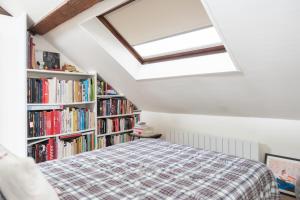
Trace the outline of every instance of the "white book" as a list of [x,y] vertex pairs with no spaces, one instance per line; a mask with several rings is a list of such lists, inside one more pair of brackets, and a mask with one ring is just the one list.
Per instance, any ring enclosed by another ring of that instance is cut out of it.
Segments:
[[53,79],[48,79],[48,87],[49,103],[56,103],[56,84],[57,80],[56,77],[51,78]]
[[57,103],[61,103],[61,82],[62,81],[58,80],[56,86],[56,101]]
[[73,81],[69,80],[68,82],[67,80],[67,92],[66,90],[67,96],[67,102],[69,103],[73,102]]

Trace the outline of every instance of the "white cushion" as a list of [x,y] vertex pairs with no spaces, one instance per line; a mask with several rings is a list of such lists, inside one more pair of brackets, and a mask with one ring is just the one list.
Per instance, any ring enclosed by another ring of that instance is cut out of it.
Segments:
[[44,177],[32,158],[19,158],[12,154],[7,150],[0,146],[0,189],[6,200],[58,200],[59,198],[54,190]]

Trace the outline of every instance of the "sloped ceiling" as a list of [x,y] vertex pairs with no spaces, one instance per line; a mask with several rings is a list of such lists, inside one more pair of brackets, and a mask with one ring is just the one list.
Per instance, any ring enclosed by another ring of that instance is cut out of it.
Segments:
[[82,28],[81,24],[102,13],[111,7],[125,1],[122,0],[114,0],[102,2],[48,33],[45,37],[59,50],[81,67],[89,71],[97,71],[101,76],[138,105],[141,109],[146,110],[163,112],[205,114],[216,115],[247,116],[277,118],[300,119],[300,92],[299,88],[300,82],[300,48],[300,22],[300,0],[294,0],[263,0],[243,0],[239,1],[231,0],[224,1],[218,0],[203,0],[215,27],[222,33],[225,45],[232,53],[233,57],[242,73],[206,75],[153,80],[137,81],[130,76],[124,68],[117,62]]

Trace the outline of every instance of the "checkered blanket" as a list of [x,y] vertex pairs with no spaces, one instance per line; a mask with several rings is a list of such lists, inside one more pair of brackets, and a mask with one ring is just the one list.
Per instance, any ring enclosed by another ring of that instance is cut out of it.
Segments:
[[118,200],[122,199],[135,200],[163,200],[167,199],[186,200],[279,200],[278,190],[272,173],[262,163],[223,154],[181,145],[171,144],[162,140],[145,139],[116,145],[95,151],[84,153],[64,159],[46,162],[39,164],[41,170],[44,174],[49,182],[57,191],[60,199],[67,200],[94,200],[98,199],[109,200]]

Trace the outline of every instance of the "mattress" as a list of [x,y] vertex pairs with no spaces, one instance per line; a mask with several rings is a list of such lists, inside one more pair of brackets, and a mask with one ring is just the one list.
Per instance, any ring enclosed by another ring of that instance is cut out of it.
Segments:
[[175,144],[171,144],[165,141],[157,139],[143,139],[112,146],[102,149],[84,153],[74,156],[59,160],[50,161],[39,164],[40,169],[47,179],[57,192],[60,199],[65,200],[90,200],[94,199],[115,200],[125,199],[136,200],[158,200],[165,199],[190,200],[279,200],[279,192],[272,172],[262,163],[216,152],[208,151],[187,146]]

